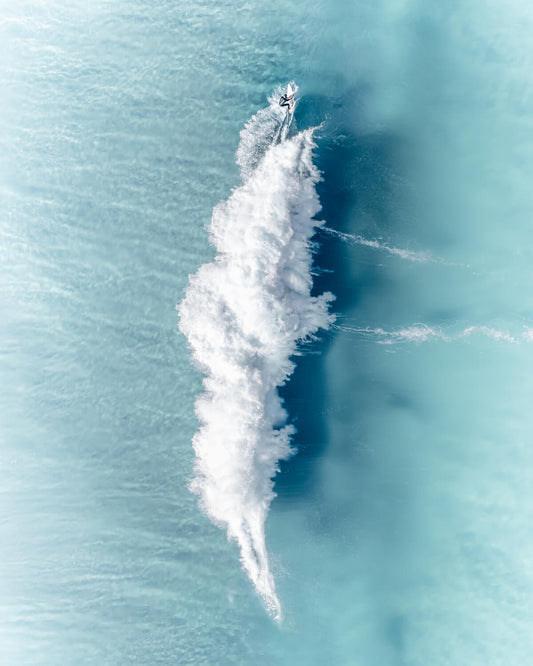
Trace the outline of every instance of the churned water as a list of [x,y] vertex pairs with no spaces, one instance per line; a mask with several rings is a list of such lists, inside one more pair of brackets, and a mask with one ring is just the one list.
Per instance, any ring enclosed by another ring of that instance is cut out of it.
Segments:
[[[4,664],[339,664],[369,666],[484,665],[524,666],[533,656],[532,414],[533,366],[533,199],[531,195],[533,92],[532,9],[525,3],[411,1],[272,3],[33,0],[1,5],[1,104],[0,533],[0,658]],[[278,94],[291,79],[300,86],[292,120],[277,105]]]

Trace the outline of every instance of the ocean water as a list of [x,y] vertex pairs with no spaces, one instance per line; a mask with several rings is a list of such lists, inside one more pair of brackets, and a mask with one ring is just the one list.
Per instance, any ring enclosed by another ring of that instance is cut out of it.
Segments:
[[[0,339],[0,662],[7,664],[330,664],[367,666],[486,665],[524,666],[533,658],[533,470],[531,400],[533,385],[533,198],[531,194],[533,91],[532,9],[525,2],[390,0],[386,2],[154,2],[34,0],[0,4],[0,182],[1,190]],[[300,87],[291,123],[277,105],[278,93],[291,80]]]

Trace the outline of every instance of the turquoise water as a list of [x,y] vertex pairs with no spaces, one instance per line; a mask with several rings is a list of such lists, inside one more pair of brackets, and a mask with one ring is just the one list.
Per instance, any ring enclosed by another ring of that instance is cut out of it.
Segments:
[[[533,355],[531,144],[533,12],[524,2],[401,2],[347,3],[75,2],[52,1],[2,6],[0,162],[2,210],[1,230],[0,417],[0,657],[5,664],[358,664],[366,666],[528,664],[532,657],[533,585],[531,409]],[[272,95],[291,79],[300,86],[293,124],[285,130]]]

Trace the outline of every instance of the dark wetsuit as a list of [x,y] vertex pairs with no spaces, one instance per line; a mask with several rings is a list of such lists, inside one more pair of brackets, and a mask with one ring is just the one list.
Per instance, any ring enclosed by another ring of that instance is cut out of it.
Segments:
[[286,95],[288,94],[285,94],[281,96],[279,104],[283,107],[287,107],[290,109],[291,106],[293,101],[294,95],[288,96]]

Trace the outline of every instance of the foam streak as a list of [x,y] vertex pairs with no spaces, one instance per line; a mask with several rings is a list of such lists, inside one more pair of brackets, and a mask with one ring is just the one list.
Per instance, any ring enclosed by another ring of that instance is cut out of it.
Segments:
[[347,242],[368,247],[385,252],[389,254],[394,255],[406,260],[418,263],[446,263],[442,260],[433,258],[428,252],[417,252],[405,249],[399,248],[374,240],[367,239],[360,235],[348,234],[329,228],[325,228],[324,231]]
[[420,343],[433,339],[448,342],[477,335],[481,335],[492,339],[497,342],[516,344],[533,342],[533,328],[525,327],[523,331],[514,334],[509,331],[483,325],[477,325],[469,326],[460,331],[444,333],[440,328],[434,328],[422,323],[418,323],[400,329],[388,331],[382,328],[356,327],[341,325],[333,325],[336,329],[350,333],[355,333],[365,337],[374,338],[377,344],[390,345],[409,342]]

